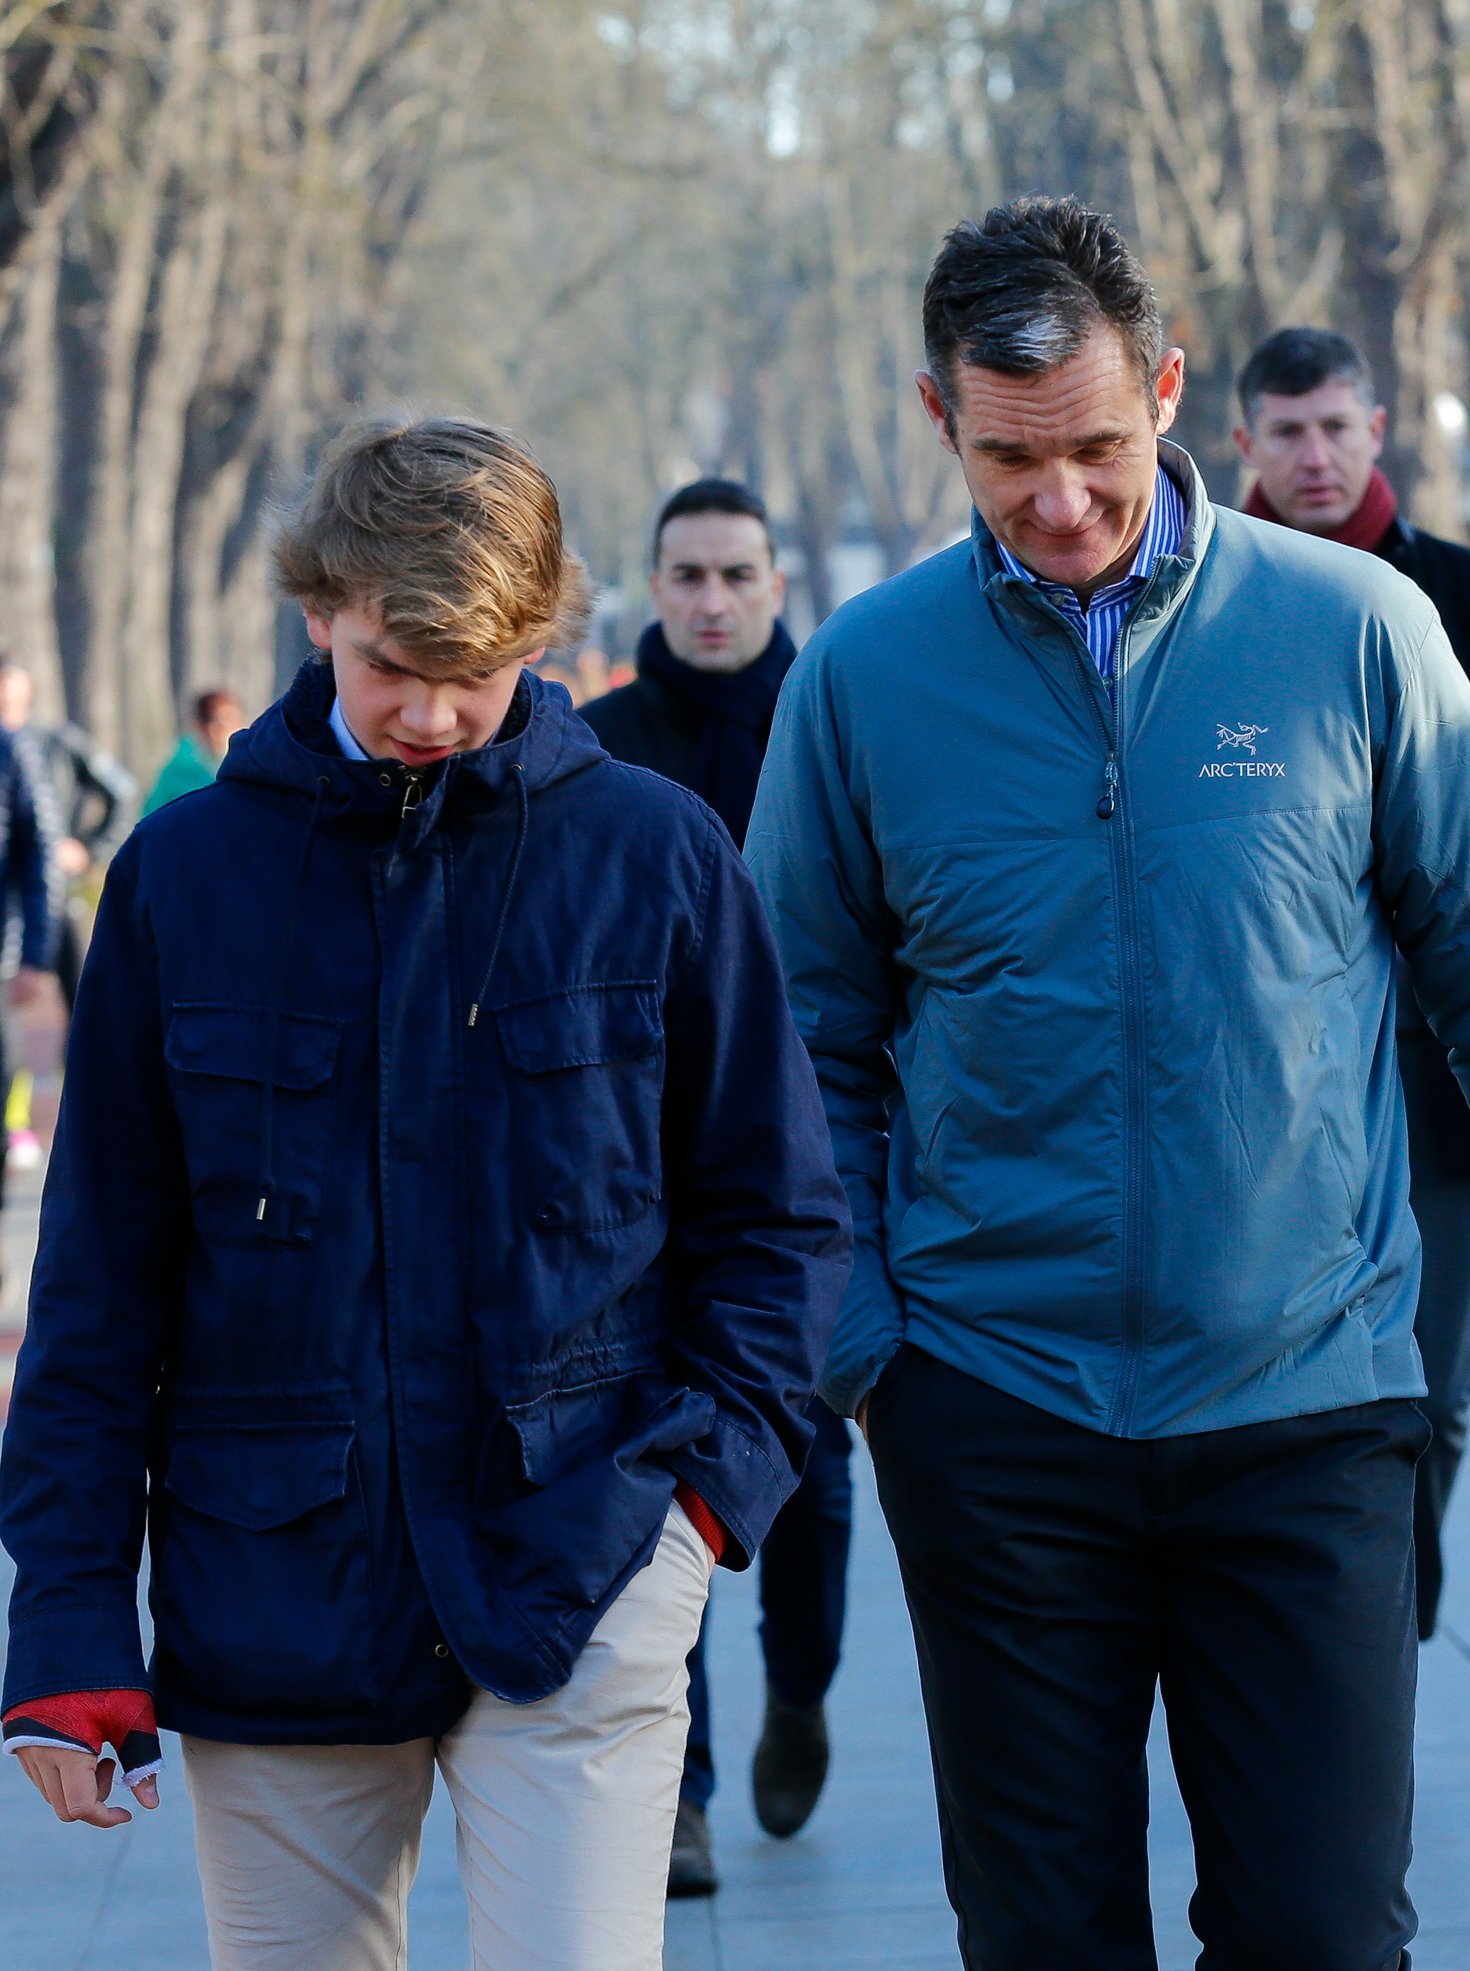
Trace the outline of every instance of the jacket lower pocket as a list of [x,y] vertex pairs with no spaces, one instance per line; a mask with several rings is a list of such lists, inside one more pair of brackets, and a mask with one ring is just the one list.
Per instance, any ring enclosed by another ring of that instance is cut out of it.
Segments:
[[670,1384],[662,1374],[635,1372],[550,1391],[505,1408],[502,1421],[487,1439],[477,1492],[477,1519],[497,1547],[503,1576],[524,1611],[534,1606],[538,1627],[564,1622],[580,1610],[602,1606],[650,1544],[667,1515],[674,1477],[665,1459],[712,1430],[718,1414],[709,1394]]
[[260,1428],[227,1426],[179,1430],[154,1509],[152,1603],[159,1656],[166,1674],[197,1696],[231,1711],[307,1716],[350,1711],[378,1701],[369,1546],[351,1423],[297,1422]]

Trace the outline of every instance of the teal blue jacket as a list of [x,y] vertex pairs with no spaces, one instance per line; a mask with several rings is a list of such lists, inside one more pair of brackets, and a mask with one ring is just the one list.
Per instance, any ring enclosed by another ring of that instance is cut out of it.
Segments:
[[832,1406],[851,1413],[903,1339],[1050,1413],[1123,1437],[1183,1435],[1424,1391],[1412,1331],[1419,1268],[1394,1041],[1394,942],[1406,955],[1425,1011],[1470,1093],[1470,688],[1423,593],[1375,558],[1212,507],[1187,455],[1163,446],[1191,508],[1182,552],[1161,561],[1120,636],[1115,707],[1075,631],[1032,585],[1003,573],[987,529],[847,604],[811,640],[784,688],[746,849],[776,931],[798,1024],[814,1061],[858,1231],[858,1258],[822,1386]]
[[186,732],[179,739],[174,751],[164,763],[144,803],[141,818],[145,818],[175,800],[212,784],[219,764],[206,750],[195,735]]

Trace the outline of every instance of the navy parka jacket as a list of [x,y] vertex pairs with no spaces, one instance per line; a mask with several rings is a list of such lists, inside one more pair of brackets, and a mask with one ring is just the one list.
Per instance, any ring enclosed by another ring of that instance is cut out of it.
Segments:
[[795,1481],[810,1432],[802,1417],[848,1272],[849,1227],[822,1113],[752,884],[719,823],[685,790],[608,759],[558,687],[525,677],[500,740],[427,776],[342,758],[329,729],[330,672],[309,662],[286,698],[233,743],[218,782],[144,821],[112,865],[80,994],[0,1484],[0,1530],[18,1565],[4,1706],[68,1690],[144,1685],[134,1592],[147,1516],[159,1720],[175,1729],[237,1742],[389,1742],[448,1729],[475,1683],[519,1702],[556,1690],[603,1611],[655,1547],[677,1475],[697,1489],[730,1531],[729,1563],[745,1565]]

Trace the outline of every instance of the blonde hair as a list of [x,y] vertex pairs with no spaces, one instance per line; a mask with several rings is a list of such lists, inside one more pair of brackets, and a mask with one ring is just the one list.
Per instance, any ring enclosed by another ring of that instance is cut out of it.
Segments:
[[352,423],[328,447],[298,508],[282,522],[273,546],[276,581],[283,595],[307,602],[328,617],[346,605],[377,613],[386,634],[440,676],[483,676],[546,645],[565,646],[579,638],[591,596],[581,560],[565,548],[556,489],[526,448],[507,431],[461,417],[411,420],[380,417]]

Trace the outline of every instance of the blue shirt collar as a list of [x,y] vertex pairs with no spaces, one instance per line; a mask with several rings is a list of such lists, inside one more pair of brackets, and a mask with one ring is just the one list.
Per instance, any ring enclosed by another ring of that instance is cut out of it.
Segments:
[[359,744],[351,732],[341,709],[340,699],[334,696],[328,717],[330,726],[344,756],[349,760],[366,761],[371,757]]

